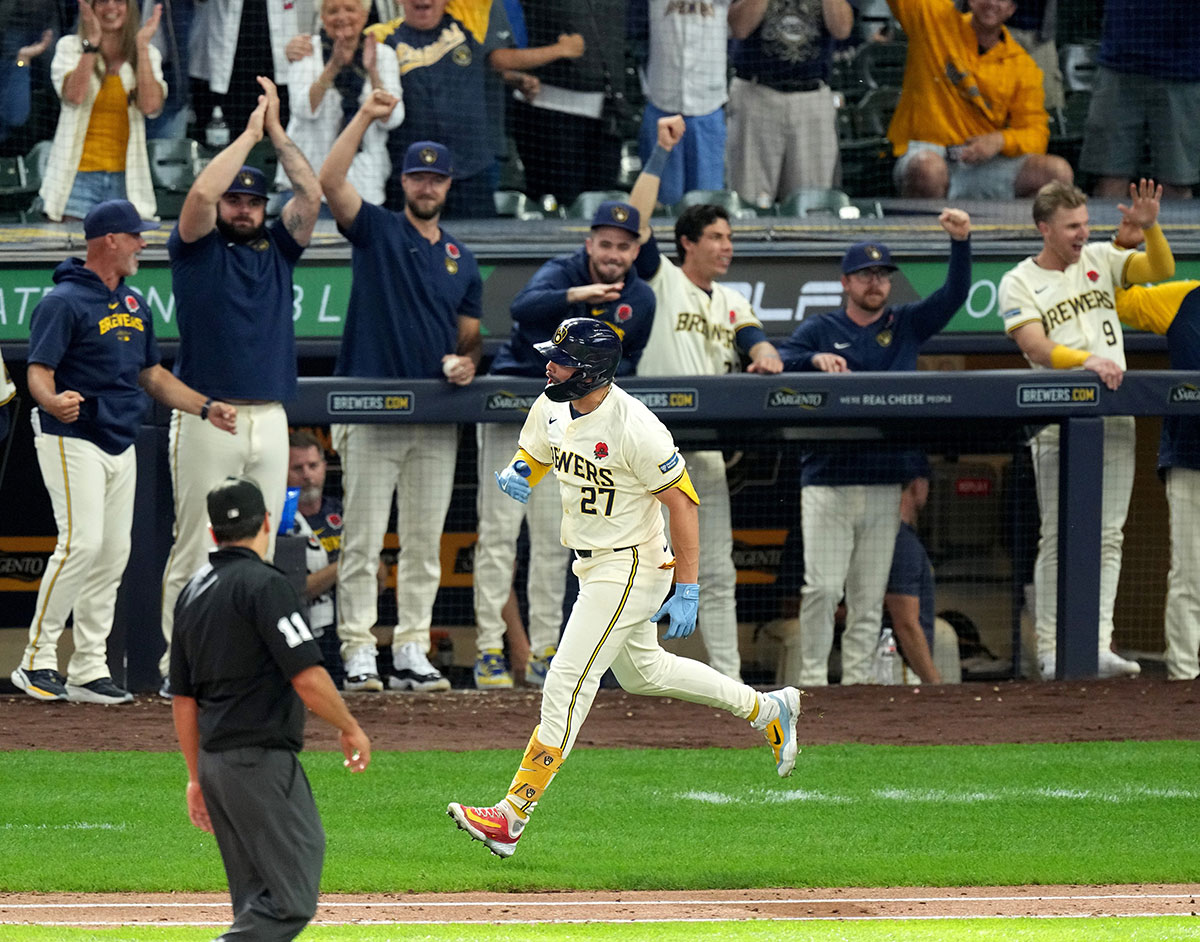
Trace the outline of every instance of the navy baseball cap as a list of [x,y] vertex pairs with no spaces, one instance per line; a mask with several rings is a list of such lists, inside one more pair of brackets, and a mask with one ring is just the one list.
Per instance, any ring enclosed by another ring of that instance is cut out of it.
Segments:
[[266,178],[262,171],[255,167],[246,165],[239,170],[232,183],[224,193],[229,194],[247,194],[259,197],[265,200],[268,198]]
[[859,242],[850,246],[843,257],[842,264],[842,272],[847,275],[863,269],[877,267],[896,271],[897,267],[892,261],[889,250],[884,244],[872,242]]
[[262,516],[266,513],[264,498],[257,484],[246,478],[229,477],[208,492],[207,499],[207,507],[210,522],[215,530],[249,519]]
[[619,228],[635,235],[639,235],[640,223],[640,215],[637,209],[628,203],[617,201],[604,201],[596,210],[593,217],[591,228],[606,226]]
[[451,153],[447,147],[434,141],[418,141],[409,146],[404,157],[402,173],[406,174],[411,173],[426,172],[449,176],[453,174]]
[[143,220],[133,204],[127,200],[110,200],[99,203],[90,210],[84,220],[85,239],[89,240],[109,234],[124,233],[139,233],[160,228],[158,222]]

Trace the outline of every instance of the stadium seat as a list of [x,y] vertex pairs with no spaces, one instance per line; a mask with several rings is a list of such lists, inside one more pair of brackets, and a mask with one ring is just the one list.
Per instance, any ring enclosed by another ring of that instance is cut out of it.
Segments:
[[519,220],[540,219],[545,218],[541,209],[522,192],[514,190],[496,190],[493,195],[497,216],[515,218]]
[[861,78],[868,90],[883,88],[898,88],[902,85],[907,51],[907,42],[866,42],[861,45],[855,59]]
[[627,202],[629,198],[629,192],[618,190],[601,190],[597,191],[585,191],[579,194],[567,210],[564,216],[569,219],[586,219],[590,220],[601,203],[608,201],[620,201]]
[[850,197],[839,189],[815,187],[805,187],[793,192],[779,204],[779,215],[800,217],[812,214],[820,214],[837,216],[840,209],[850,206]]
[[52,149],[52,140],[43,140],[34,145],[23,161],[25,173],[25,185],[36,192],[40,189],[45,172],[50,160]]
[[891,168],[894,162],[891,145],[885,135],[899,97],[899,89],[882,87],[870,90],[856,106],[841,109],[848,115],[838,120],[839,146],[842,168],[842,189],[851,194],[876,194],[892,191]]
[[621,148],[620,169],[617,183],[624,188],[631,189],[642,169],[642,163],[638,151],[638,142],[634,140],[622,142]]
[[[0,159],[0,217],[9,222],[25,222],[41,183],[41,172],[33,170],[34,165],[39,163],[39,156],[50,154],[47,146],[38,151],[36,147],[27,158],[18,156]],[[44,161],[39,165],[44,168]]]
[[268,189],[273,188],[278,164],[278,159],[274,147],[269,140],[264,139],[254,145],[246,159],[245,163],[262,171],[266,177]]
[[187,194],[201,167],[199,147],[195,140],[185,139],[152,139],[147,141],[147,147],[152,181],[155,191],[158,215],[163,218],[178,218]]
[[1065,90],[1069,93],[1074,92],[1091,91],[1094,84],[1097,67],[1096,59],[1098,48],[1095,44],[1087,43],[1065,44],[1059,51],[1059,61]]
[[694,190],[685,193],[673,208],[673,213],[676,217],[685,209],[690,206],[702,204],[712,204],[720,206],[726,210],[732,219],[752,219],[757,217],[758,213],[754,208],[743,203],[736,191],[726,190]]

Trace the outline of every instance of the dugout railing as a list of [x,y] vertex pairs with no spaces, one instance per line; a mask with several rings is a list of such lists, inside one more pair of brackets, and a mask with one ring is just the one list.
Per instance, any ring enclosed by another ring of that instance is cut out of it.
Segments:
[[[877,437],[943,452],[986,449],[1011,454],[1021,449],[1031,427],[1058,421],[1062,427],[1058,625],[1058,672],[1063,679],[1096,675],[1102,462],[1102,417],[1116,415],[1151,416],[1200,413],[1200,375],[1168,371],[1130,371],[1118,391],[1112,393],[1089,372],[1054,373],[1028,370],[839,374],[790,373],[769,377],[742,374],[722,377],[628,378],[621,384],[648,404],[673,431],[682,447],[717,447],[772,440],[792,442],[831,437]],[[465,389],[434,380],[397,381],[301,378],[299,397],[287,407],[293,425],[325,425],[332,422],[444,423],[519,422],[542,386],[537,380],[482,376]],[[139,440],[139,479],[130,574],[142,572],[147,578],[126,578],[109,652],[117,677],[125,667],[131,689],[152,689],[157,683],[157,660],[161,651],[158,574],[170,542],[171,487],[166,465],[164,413],[158,412]],[[1019,662],[1020,632],[1014,603],[1012,672]]]

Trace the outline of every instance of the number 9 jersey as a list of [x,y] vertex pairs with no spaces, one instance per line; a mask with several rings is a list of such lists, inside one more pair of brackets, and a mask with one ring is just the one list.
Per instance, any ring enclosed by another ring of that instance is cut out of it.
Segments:
[[667,429],[647,407],[614,384],[605,398],[592,413],[574,414],[570,402],[554,403],[542,394],[534,403],[520,435],[519,448],[545,468],[552,468],[558,480],[563,507],[562,544],[573,549],[612,549],[635,546],[663,537],[664,525],[659,502],[654,495],[679,485],[698,505],[699,501],[686,474],[685,463]]
[[1110,242],[1092,242],[1083,247],[1080,259],[1061,272],[1040,268],[1030,256],[1006,273],[1000,281],[998,299],[1005,330],[1008,334],[1027,323],[1040,320],[1049,339],[1055,343],[1114,361],[1124,370],[1126,366],[1121,325],[1115,307],[1115,288],[1125,286],[1125,269],[1134,251],[1120,248]]

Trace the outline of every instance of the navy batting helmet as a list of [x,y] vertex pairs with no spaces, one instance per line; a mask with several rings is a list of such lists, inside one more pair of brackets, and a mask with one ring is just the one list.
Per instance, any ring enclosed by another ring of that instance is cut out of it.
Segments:
[[621,341],[615,330],[605,322],[584,316],[564,320],[556,330],[551,341],[536,344],[535,349],[549,360],[577,371],[563,382],[548,382],[544,392],[551,401],[559,402],[580,399],[596,389],[609,385],[615,376],[622,353]]

